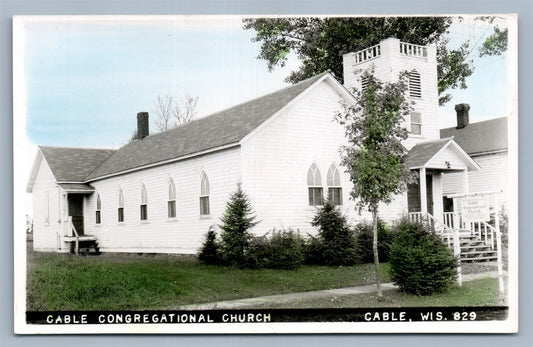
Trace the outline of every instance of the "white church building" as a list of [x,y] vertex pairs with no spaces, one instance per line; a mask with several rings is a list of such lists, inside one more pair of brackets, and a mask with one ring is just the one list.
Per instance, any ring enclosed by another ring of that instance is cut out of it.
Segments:
[[118,149],[75,148],[40,146],[26,190],[33,194],[34,214],[34,250],[39,251],[70,252],[74,241],[96,240],[102,252],[167,253],[196,254],[209,228],[219,224],[229,197],[239,182],[250,198],[259,223],[252,231],[260,236],[275,228],[292,228],[303,233],[317,233],[310,223],[323,198],[329,196],[354,223],[370,216],[357,214],[349,195],[352,185],[340,162],[339,147],[345,143],[344,128],[333,118],[342,101],[353,102],[349,87],[361,88],[360,73],[371,68],[380,81],[395,81],[401,71],[409,71],[409,97],[414,103],[414,109],[406,123],[410,135],[404,144],[409,151],[407,165],[420,173],[420,184],[410,186],[408,192],[396,197],[392,203],[380,207],[381,218],[391,221],[409,212],[432,215],[437,221],[443,221],[443,176],[451,173],[463,180],[468,180],[469,173],[481,168],[452,137],[441,138],[439,132],[436,49],[434,45],[420,46],[390,38],[364,50],[344,55],[344,87],[330,73],[324,73],[283,89],[161,133],[148,134],[148,113],[142,112],[137,115],[138,139]]

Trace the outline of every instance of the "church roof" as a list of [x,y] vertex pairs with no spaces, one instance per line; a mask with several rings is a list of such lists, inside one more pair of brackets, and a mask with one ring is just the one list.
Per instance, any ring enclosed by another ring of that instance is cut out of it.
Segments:
[[507,150],[508,146],[507,141],[507,117],[500,118],[479,122],[469,124],[463,128],[459,129],[455,127],[440,129],[440,137],[442,138],[451,137],[470,155]]
[[284,107],[321,78],[332,75],[324,73],[288,87],[202,118],[197,119],[189,123],[170,130],[150,135],[140,140],[136,140],[118,149],[101,165],[85,176],[85,181],[89,181],[118,173],[169,161],[214,149],[238,144],[243,138]]
[[73,148],[61,147],[39,146],[40,151],[48,164],[57,182],[83,182],[88,174],[92,172],[116,151],[112,149]]

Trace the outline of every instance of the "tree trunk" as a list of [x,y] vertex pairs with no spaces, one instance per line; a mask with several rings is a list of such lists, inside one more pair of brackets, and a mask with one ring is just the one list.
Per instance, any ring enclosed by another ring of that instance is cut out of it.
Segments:
[[375,271],[377,291],[378,298],[381,298],[383,296],[379,274],[379,265],[378,242],[378,223],[377,210],[377,206],[372,206],[373,228],[373,247],[374,259]]

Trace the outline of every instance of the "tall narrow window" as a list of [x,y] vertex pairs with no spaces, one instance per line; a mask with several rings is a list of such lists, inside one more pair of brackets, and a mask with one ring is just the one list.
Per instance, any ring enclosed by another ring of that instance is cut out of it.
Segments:
[[309,199],[309,205],[314,206],[323,205],[323,190],[321,180],[321,175],[317,166],[314,162],[309,169],[307,175],[307,180]]
[[204,171],[202,175],[201,182],[200,203],[200,215],[209,215],[210,213],[210,205],[209,201],[210,189],[209,181],[207,176]]
[[421,98],[421,77],[419,72],[413,69],[409,74],[409,96],[412,97]]
[[340,175],[335,165],[333,163],[329,169],[327,174],[328,196],[329,201],[336,205],[342,205],[342,188],[340,182]]
[[148,216],[147,215],[147,194],[145,185],[143,183],[141,193],[140,216],[140,219],[143,220],[147,220]]
[[410,116],[411,120],[411,134],[416,135],[421,135],[422,133],[422,122],[421,113],[417,112],[411,112]]
[[99,194],[97,194],[96,207],[96,224],[101,224],[101,200]]
[[44,198],[46,202],[46,207],[47,213],[45,219],[45,225],[49,225],[50,223],[50,194],[48,191],[44,193],[45,197]]
[[176,195],[175,186],[173,181],[170,177],[168,186],[169,185],[168,190],[169,188],[168,203],[168,218],[176,218]]
[[118,222],[120,223],[124,222],[124,196],[122,190],[123,189],[119,189],[119,195],[118,214]]

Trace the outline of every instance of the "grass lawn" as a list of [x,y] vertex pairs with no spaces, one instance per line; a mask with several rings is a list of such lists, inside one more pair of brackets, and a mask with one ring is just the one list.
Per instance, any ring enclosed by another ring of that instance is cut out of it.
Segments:
[[383,299],[380,301],[375,293],[369,294],[361,294],[347,295],[335,297],[304,299],[282,304],[266,304],[259,306],[254,306],[253,308],[351,308],[378,307],[429,307],[434,306],[438,307],[443,306],[486,306],[498,304],[498,280],[493,278],[484,278],[476,280],[464,282],[462,287],[457,287],[451,288],[448,292],[440,294],[435,294],[428,296],[419,296],[402,293],[398,290],[387,291],[383,292]]
[[[59,310],[123,310],[162,309],[196,303],[203,303],[284,293],[297,292],[370,284],[374,283],[373,264],[367,264],[350,267],[336,267],[304,266],[297,270],[242,270],[226,267],[208,266],[170,256],[146,256],[110,254],[93,257],[80,257],[62,254],[33,254],[28,261],[27,306],[28,311]],[[382,264],[381,277],[383,282],[388,282],[389,278],[387,274],[388,264]]]

